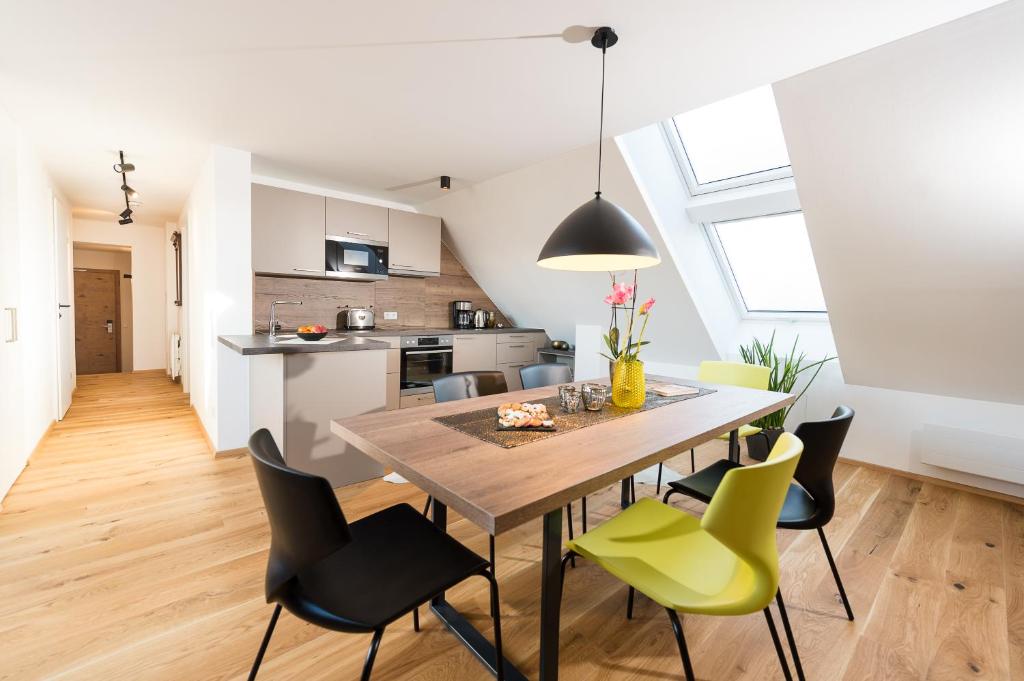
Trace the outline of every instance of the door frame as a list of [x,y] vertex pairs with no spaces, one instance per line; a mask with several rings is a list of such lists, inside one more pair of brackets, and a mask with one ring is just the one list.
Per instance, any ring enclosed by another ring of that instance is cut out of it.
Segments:
[[[119,270],[113,270],[96,268],[80,267],[73,267],[72,274],[82,271],[86,272],[109,273],[114,275],[114,294],[115,302],[113,326],[115,335],[115,352],[116,364],[115,373],[122,373],[122,344],[121,321],[121,274]],[[76,360],[77,358],[77,340],[76,342]]]
[[[77,384],[77,370],[75,360],[75,332],[73,245],[71,230],[70,215],[65,212],[62,199],[51,190],[51,217],[53,236],[54,285],[53,292],[53,308],[57,314],[55,338],[56,368],[57,374],[55,404],[57,421],[62,420],[70,407]],[[70,341],[70,386],[65,385],[65,375],[67,371],[62,345],[66,340]],[[63,313],[69,315],[70,339],[62,338],[62,329],[61,322]],[[60,253],[62,221],[64,230],[63,240],[66,245],[65,253]],[[65,274],[66,290],[61,291],[61,268]],[[64,399],[65,393],[68,397],[66,405]],[[69,305],[65,309],[61,305]]]

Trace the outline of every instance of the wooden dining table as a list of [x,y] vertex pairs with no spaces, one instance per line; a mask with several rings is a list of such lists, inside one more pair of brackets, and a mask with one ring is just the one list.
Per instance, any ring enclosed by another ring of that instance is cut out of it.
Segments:
[[[491,444],[437,422],[433,419],[498,406],[504,403],[537,401],[558,394],[554,386],[332,420],[332,432],[433,496],[433,523],[446,531],[448,507],[493,536],[541,518],[542,546],[540,604],[539,678],[543,681],[557,680],[561,592],[562,510],[567,504],[616,483],[622,483],[622,504],[629,504],[628,478],[640,471],[729,431],[731,457],[738,455],[737,428],[795,402],[793,395],[731,386],[649,377],[649,379],[712,388],[712,393],[620,417],[511,448]],[[515,681],[527,678],[507,660],[497,660],[493,645],[440,594],[431,601],[431,609],[458,638],[471,649],[493,675],[502,663],[506,680]]]

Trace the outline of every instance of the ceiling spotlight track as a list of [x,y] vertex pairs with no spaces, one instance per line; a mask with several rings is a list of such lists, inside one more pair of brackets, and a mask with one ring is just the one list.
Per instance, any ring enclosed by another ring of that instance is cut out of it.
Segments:
[[126,163],[124,159],[124,153],[122,149],[119,153],[119,158],[120,162],[114,164],[113,168],[115,172],[121,175],[122,182],[120,188],[124,195],[126,209],[120,213],[119,225],[133,224],[132,216],[133,212],[131,205],[133,203],[137,204],[138,193],[127,184],[126,173],[136,170],[134,164]]

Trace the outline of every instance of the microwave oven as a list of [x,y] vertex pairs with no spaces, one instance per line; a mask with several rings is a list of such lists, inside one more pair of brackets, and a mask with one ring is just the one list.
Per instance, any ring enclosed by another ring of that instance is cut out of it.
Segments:
[[327,277],[342,279],[361,280],[382,280],[388,278],[388,247],[386,243],[327,235],[325,243],[325,273]]

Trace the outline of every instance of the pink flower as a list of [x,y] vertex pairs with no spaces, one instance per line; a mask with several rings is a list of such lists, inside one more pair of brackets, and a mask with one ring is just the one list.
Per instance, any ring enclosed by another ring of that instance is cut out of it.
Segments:
[[655,304],[655,300],[652,296],[640,306],[639,313],[641,315],[646,315]]
[[634,288],[633,284],[615,283],[612,287],[612,293],[604,298],[604,302],[611,305],[623,305],[633,296]]

